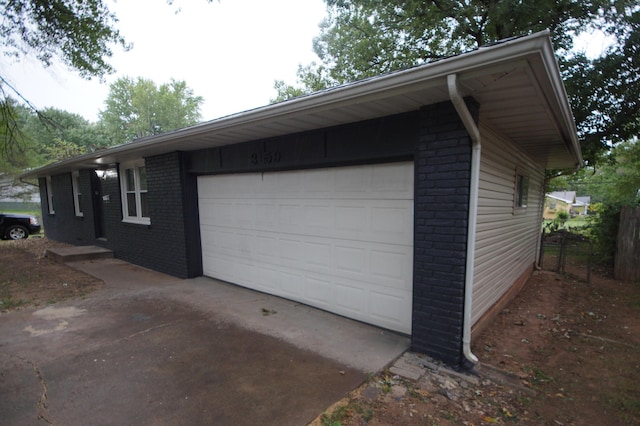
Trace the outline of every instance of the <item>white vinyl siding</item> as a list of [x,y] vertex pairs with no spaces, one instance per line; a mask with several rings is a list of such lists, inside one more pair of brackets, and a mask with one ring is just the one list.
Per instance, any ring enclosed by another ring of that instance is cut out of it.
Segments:
[[208,176],[198,177],[201,236],[204,274],[253,289],[298,301],[352,318],[405,333],[411,333],[413,269],[413,162],[294,171]]
[[[544,169],[538,166],[515,146],[487,129],[482,128],[482,153],[479,188],[474,281],[472,319],[472,323],[477,322],[485,312],[495,304],[500,298],[536,260],[538,243],[540,236],[540,216],[544,179]],[[529,178],[527,207],[514,215],[514,203],[517,173]]]

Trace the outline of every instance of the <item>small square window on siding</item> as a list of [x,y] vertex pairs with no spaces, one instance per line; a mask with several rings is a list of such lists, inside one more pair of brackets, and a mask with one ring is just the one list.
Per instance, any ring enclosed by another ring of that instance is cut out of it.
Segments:
[[146,180],[146,168],[143,161],[141,162],[120,165],[121,181],[121,186],[123,205],[123,221],[127,222],[143,224],[150,224],[150,218],[148,208],[147,183]]
[[45,180],[46,184],[46,191],[47,199],[48,213],[51,215],[55,214],[55,211],[53,202],[54,200],[52,186],[51,176],[46,176]]
[[517,173],[516,176],[515,194],[514,201],[514,212],[522,212],[527,208],[528,202],[529,178],[530,177]]
[[79,217],[83,217],[82,204],[82,193],[80,192],[78,180],[79,180],[79,171],[73,171],[72,174],[72,186],[74,205],[75,216]]

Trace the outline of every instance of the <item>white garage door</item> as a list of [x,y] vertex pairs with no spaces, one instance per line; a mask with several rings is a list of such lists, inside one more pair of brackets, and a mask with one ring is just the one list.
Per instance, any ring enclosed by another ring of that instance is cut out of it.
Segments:
[[413,238],[413,162],[294,171],[207,176],[198,177],[199,205],[204,275],[290,299],[369,323],[406,333],[411,333]]

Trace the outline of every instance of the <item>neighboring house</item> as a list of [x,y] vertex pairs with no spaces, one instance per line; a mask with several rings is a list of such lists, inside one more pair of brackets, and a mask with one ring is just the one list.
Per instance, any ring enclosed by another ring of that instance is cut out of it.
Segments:
[[46,234],[52,239],[80,245],[98,245],[112,249],[119,258],[182,278],[208,276],[284,297],[411,336],[412,348],[457,366],[477,361],[470,349],[471,338],[529,278],[538,259],[546,169],[577,168],[582,162],[575,126],[548,31],[499,43],[447,59],[342,86],[55,163],[24,174],[24,178],[39,178]]
[[545,197],[545,206],[543,216],[545,220],[551,220],[555,218],[560,211],[563,211],[570,215],[573,211],[573,207],[576,202],[576,191],[557,191],[555,192],[547,193]]
[[576,203],[574,203],[573,208],[574,212],[579,215],[588,215],[590,206],[591,204],[591,197],[589,196],[576,196]]
[[590,196],[577,197],[575,191],[554,191],[556,192],[546,193],[543,218],[547,220],[551,220],[557,217],[558,212],[562,211],[567,212],[570,216],[583,215],[587,215],[591,200]]

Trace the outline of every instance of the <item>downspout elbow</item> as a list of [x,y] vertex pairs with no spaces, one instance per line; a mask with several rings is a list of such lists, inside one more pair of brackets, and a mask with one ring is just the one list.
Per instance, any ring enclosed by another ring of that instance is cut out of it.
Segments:
[[479,129],[460,93],[456,74],[447,75],[447,84],[450,99],[470,136],[472,142],[471,167],[468,224],[466,257],[463,332],[463,354],[466,360],[473,365],[477,364],[479,360],[471,351],[471,334],[472,300],[474,281],[475,239],[476,231],[480,164],[481,144],[481,138]]

